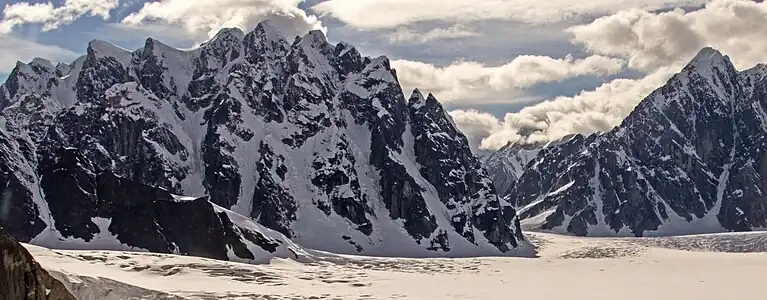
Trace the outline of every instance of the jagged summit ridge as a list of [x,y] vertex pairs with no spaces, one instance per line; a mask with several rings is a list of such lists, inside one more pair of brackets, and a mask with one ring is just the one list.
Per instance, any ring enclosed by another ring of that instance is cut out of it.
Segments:
[[680,72],[642,101],[620,125],[609,132],[584,137],[579,136],[559,145],[542,149],[526,165],[509,194],[509,200],[518,208],[526,226],[580,235],[666,235],[755,230],[767,227],[767,200],[764,179],[767,174],[765,110],[767,106],[767,85],[764,68],[757,67],[744,71],[737,71],[727,56],[711,48],[705,48]]
[[[218,31],[211,39],[211,41],[213,41],[229,37],[232,37],[237,39],[241,39],[245,36],[245,32],[241,29],[237,27],[232,27],[228,28],[223,28]],[[265,25],[259,24],[257,28],[259,28],[272,27],[269,25]]]
[[[5,129],[17,133],[30,148],[13,153],[30,156],[26,163],[33,177],[43,177],[43,181],[24,185],[29,190],[49,190],[88,183],[97,185],[104,171],[138,184],[198,199],[206,196],[214,212],[227,209],[306,247],[335,252],[392,256],[459,256],[512,254],[530,250],[519,229],[514,209],[494,193],[491,181],[469,149],[467,141],[432,94],[427,96],[423,105],[408,104],[387,57],[363,57],[351,44],[330,44],[321,32],[311,32],[290,42],[265,22],[247,34],[225,29],[197,48],[180,51],[149,38],[141,49],[131,52],[99,42],[90,43],[87,54],[70,65],[67,76],[46,69],[28,77],[47,78],[41,86],[18,76],[19,88],[3,84]],[[40,211],[50,211],[54,222],[45,224],[45,232],[57,232],[64,240],[101,234],[123,236],[112,226],[104,233],[103,220],[112,214],[91,215],[91,206],[74,206],[73,199],[98,199],[99,193],[62,199],[58,193],[43,193],[18,200],[33,209],[24,214],[29,219],[40,217]],[[42,176],[42,172],[56,172],[64,154],[80,160],[60,176]],[[150,245],[152,249],[165,249],[164,243],[146,242],[141,235],[134,241],[119,240],[131,246]],[[18,236],[39,237],[39,228],[19,229]],[[62,212],[63,203],[73,207],[74,215]],[[161,227],[175,225],[177,220],[163,220]],[[193,245],[166,248],[188,251]],[[223,228],[229,228],[225,217],[220,216]],[[242,232],[244,245],[253,242]],[[221,257],[219,248],[206,250]],[[83,175],[91,180],[71,180]],[[226,238],[227,245],[240,245]],[[75,191],[94,190],[83,186]]]

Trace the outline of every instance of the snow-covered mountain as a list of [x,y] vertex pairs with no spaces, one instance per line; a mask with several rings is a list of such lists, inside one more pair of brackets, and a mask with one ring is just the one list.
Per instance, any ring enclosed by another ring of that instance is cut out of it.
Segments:
[[0,90],[3,115],[0,164],[4,170],[1,182],[13,190],[11,212],[1,224],[18,239],[57,248],[56,243],[92,248],[100,238],[125,247],[244,260],[258,259],[257,251],[287,257],[304,247],[343,253],[392,256],[458,256],[508,254],[527,249],[513,206],[495,195],[492,182],[447,114],[432,95],[424,96],[417,89],[407,101],[387,57],[365,58],[350,44],[331,45],[320,31],[313,31],[290,42],[266,21],[247,34],[237,29],[226,29],[194,50],[178,50],[149,38],[143,48],[131,52],[101,41],[90,42],[86,55],[69,64],[54,65],[42,59],[18,64]]
[[503,147],[486,155],[482,159],[487,171],[491,176],[498,195],[503,198],[508,198],[518,179],[527,168],[527,164],[535,158],[541,149],[559,145],[572,139],[575,135],[569,135],[560,139],[546,143],[522,143],[518,142],[514,143],[510,142]]
[[767,74],[767,67],[760,65],[744,71],[737,71],[727,57],[712,48],[705,48],[679,73],[641,102],[622,124],[609,132],[587,136],[578,135],[557,146],[544,148],[526,165],[509,194],[509,201],[515,204],[525,224],[538,225],[543,229],[580,235],[663,235],[733,231],[745,231],[767,227]]

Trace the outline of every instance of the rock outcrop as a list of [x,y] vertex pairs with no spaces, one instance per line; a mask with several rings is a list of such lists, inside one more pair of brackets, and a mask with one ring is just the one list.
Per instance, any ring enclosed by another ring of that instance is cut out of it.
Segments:
[[66,288],[61,282],[54,278],[35,261],[28,251],[11,236],[2,229],[0,229],[0,299],[15,300],[77,300]]

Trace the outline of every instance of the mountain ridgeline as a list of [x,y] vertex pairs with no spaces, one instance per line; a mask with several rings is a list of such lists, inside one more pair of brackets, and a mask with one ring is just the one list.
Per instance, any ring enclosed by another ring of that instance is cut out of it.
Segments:
[[70,64],[54,65],[43,59],[18,64],[0,90],[3,123],[0,133],[0,183],[4,184],[5,213],[0,218],[1,225],[18,240],[54,247],[123,248],[251,261],[275,256],[288,257],[300,256],[303,247],[342,253],[409,257],[517,254],[528,250],[513,206],[496,195],[491,180],[469,148],[467,141],[434,97],[416,91],[407,100],[387,57],[364,58],[351,44],[329,44],[322,32],[313,31],[290,42],[266,21],[247,34],[237,29],[226,29],[194,50],[179,50],[149,38],[141,49],[131,52],[101,41],[90,42],[86,54]]
[[[728,58],[712,48],[705,48],[678,74],[643,100],[619,126],[608,132],[586,135],[575,135],[546,146],[532,146],[535,155],[528,155],[511,145],[493,155],[487,162],[497,186],[513,186],[499,194],[518,208],[525,227],[579,235],[625,235],[642,236],[688,234],[730,231],[747,231],[767,228],[767,67],[760,65],[744,71],[737,71]],[[512,161],[525,166],[517,169],[506,167]]]

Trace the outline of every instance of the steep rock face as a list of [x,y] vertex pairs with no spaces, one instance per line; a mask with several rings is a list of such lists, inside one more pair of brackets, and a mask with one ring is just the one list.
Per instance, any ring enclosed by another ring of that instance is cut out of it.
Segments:
[[45,222],[49,213],[44,210],[48,207],[43,205],[39,191],[35,187],[39,186],[37,175],[34,168],[35,159],[31,143],[18,135],[18,129],[11,127],[11,132],[0,131],[0,183],[2,183],[2,210],[0,210],[0,223],[7,233],[23,241],[29,241],[49,225]]
[[[225,29],[196,49],[180,51],[149,38],[142,49],[130,52],[100,41],[90,42],[86,55],[71,64],[33,69],[17,68],[14,79],[3,87],[5,130],[15,130],[28,146],[26,165],[32,182],[24,186],[33,191],[24,203],[32,203],[24,220],[51,219],[45,226],[66,238],[84,239],[104,232],[92,218],[111,219],[108,231],[129,246],[160,251],[185,251],[180,231],[173,234],[176,240],[154,235],[152,227],[132,238],[118,223],[99,190],[103,180],[120,177],[121,186],[168,191],[161,195],[151,193],[151,203],[122,203],[144,207],[136,218],[156,221],[170,202],[166,194],[189,195],[196,199],[206,197],[214,206],[243,215],[306,246],[328,251],[377,255],[430,256],[514,253],[516,248],[526,248],[513,207],[495,195],[490,180],[468,148],[465,137],[457,131],[433,96],[423,110],[417,102],[408,104],[387,57],[365,58],[349,44],[330,45],[319,30],[289,42],[266,21],[247,34],[237,29]],[[222,249],[205,249],[207,256],[221,257]],[[62,210],[69,202],[76,210]],[[32,240],[38,228],[25,236]],[[158,226],[171,227],[176,220]],[[226,240],[213,243],[231,246]],[[214,219],[207,229],[218,226]],[[51,84],[40,84],[42,76]]]
[[137,181],[116,176],[111,170],[100,170],[89,163],[86,157],[73,148],[57,148],[40,165],[41,186],[45,195],[57,195],[45,199],[56,199],[47,203],[51,218],[55,225],[44,230],[30,242],[52,247],[76,247],[80,243],[92,243],[94,247],[104,247],[116,249],[135,249],[163,253],[175,253],[219,259],[252,262],[267,262],[273,257],[295,257],[300,249],[280,234],[267,230],[239,215],[209,202],[207,197],[196,198],[176,196],[163,189],[148,186]]
[[766,171],[765,144],[766,123],[765,104],[765,68],[761,66],[741,72],[737,71],[727,57],[715,50],[706,47],[678,74],[640,103],[621,125],[607,133],[577,138],[556,147],[542,150],[523,173],[509,197],[520,208],[523,218],[538,216],[541,228],[581,235],[656,235],[749,230],[767,227]]
[[0,228],[0,293],[3,299],[46,300],[74,300],[76,299],[66,288],[61,282],[54,278],[36,262],[29,252],[10,235]]
[[[420,167],[419,172],[421,176],[435,187],[439,199],[448,210],[449,219],[455,231],[470,241],[476,241],[475,228],[479,229],[490,242],[498,247],[517,246],[516,240],[522,238],[520,228],[513,217],[516,213],[513,208],[494,194],[494,187],[481,165],[480,161],[473,155],[465,136],[457,130],[450,117],[431,93],[425,98],[416,90],[414,94],[409,100],[410,116],[412,122],[411,129],[413,139],[415,159]],[[449,247],[444,244],[440,247]]]

